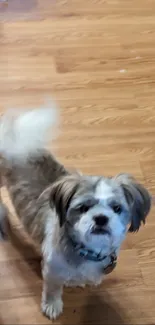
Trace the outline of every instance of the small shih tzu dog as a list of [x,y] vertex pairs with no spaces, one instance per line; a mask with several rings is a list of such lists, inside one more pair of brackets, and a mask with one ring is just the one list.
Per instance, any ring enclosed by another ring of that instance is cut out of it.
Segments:
[[[145,223],[145,219],[150,210],[151,204],[151,197],[147,190],[132,177],[127,174],[121,174],[113,177],[95,176],[89,176],[68,171],[45,147],[50,134],[48,131],[56,124],[56,109],[45,108],[13,114],[4,114],[0,120],[0,166],[1,186],[6,186],[15,210],[27,232],[38,246],[42,255],[42,261],[43,287],[41,307],[43,313],[51,319],[55,319],[62,313],[63,307],[62,294],[64,285],[81,286],[88,284],[100,284],[106,274],[112,271],[116,265],[120,247],[128,231],[135,232],[139,230],[141,223]],[[1,221],[5,214],[3,203],[1,202],[0,215]]]

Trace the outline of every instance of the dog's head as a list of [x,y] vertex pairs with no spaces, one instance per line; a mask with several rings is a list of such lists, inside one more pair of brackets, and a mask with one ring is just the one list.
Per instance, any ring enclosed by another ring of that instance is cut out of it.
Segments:
[[122,174],[112,178],[108,178],[87,176],[88,177],[76,174],[64,177],[54,184],[51,194],[51,203],[52,207],[55,207],[60,223],[60,227],[65,227],[67,235],[73,238],[77,243],[81,243],[94,251],[107,255],[111,254],[113,251],[117,251],[126,235],[127,231],[134,232],[138,231],[142,223],[145,223],[146,217],[150,210],[151,204],[151,197],[147,190],[132,177],[126,174]]

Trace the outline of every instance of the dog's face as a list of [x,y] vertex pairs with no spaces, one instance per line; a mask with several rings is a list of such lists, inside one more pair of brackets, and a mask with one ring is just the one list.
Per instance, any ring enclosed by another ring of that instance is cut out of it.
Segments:
[[64,178],[56,184],[52,192],[51,197],[52,201],[56,207],[57,213],[60,219],[60,225],[66,227],[66,234],[72,238],[77,243],[82,244],[88,248],[103,255],[107,255],[118,251],[127,231],[138,231],[142,221],[144,223],[151,206],[151,199],[147,190],[136,182],[133,178],[125,174],[112,178],[86,177],[77,175],[75,176],[69,176]]

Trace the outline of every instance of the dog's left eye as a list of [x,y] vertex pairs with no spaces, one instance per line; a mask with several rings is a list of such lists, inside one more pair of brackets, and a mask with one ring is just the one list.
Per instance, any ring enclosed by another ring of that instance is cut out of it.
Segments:
[[113,205],[112,208],[115,213],[120,214],[122,211],[122,207],[119,205]]

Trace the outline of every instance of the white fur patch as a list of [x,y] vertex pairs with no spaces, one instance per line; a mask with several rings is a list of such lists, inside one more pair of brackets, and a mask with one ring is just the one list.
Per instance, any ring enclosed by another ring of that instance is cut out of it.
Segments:
[[105,182],[103,181],[105,180],[101,180],[98,185],[96,189],[95,197],[98,199],[103,199],[107,200],[106,199],[111,197],[113,195],[112,191],[112,187],[110,186]]

